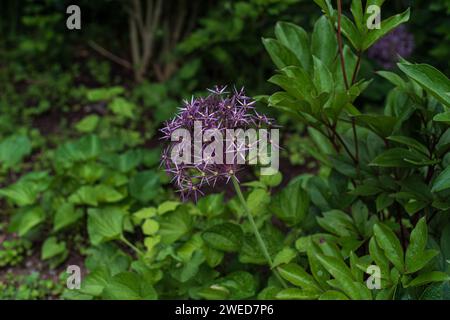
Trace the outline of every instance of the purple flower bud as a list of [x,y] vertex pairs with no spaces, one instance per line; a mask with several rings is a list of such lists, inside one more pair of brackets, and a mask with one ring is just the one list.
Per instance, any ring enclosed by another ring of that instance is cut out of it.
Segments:
[[376,60],[383,68],[388,69],[393,69],[395,65],[398,60],[398,56],[405,58],[409,57],[413,53],[414,47],[414,38],[412,34],[408,32],[404,25],[400,25],[400,26],[396,28],[376,42],[368,51],[369,58]]
[[[239,129],[243,130],[274,127],[274,120],[256,112],[254,108],[255,100],[245,95],[244,89],[234,89],[232,93],[226,92],[226,87],[218,86],[208,90],[210,95],[204,97],[193,98],[189,101],[185,101],[178,113],[173,119],[166,122],[161,130],[161,139],[165,141],[166,145],[161,157],[161,164],[172,177],[172,182],[180,193],[183,201],[191,198],[196,199],[203,194],[202,188],[206,186],[214,187],[217,183],[222,181],[226,183],[241,170],[245,161],[243,154],[256,144],[258,144],[259,137],[250,144],[237,139],[228,137],[227,130],[232,129]],[[209,144],[202,144],[199,154],[189,155],[189,161],[176,162],[171,157],[185,147],[191,150],[195,149],[196,134],[206,139],[208,132],[219,132],[224,146],[220,152],[224,161],[219,163],[213,160],[215,153],[205,157],[205,151]],[[185,129],[194,141],[172,141],[172,137],[178,129]],[[233,153],[230,161],[226,161],[228,153]],[[195,127],[201,123],[201,131],[197,132]]]

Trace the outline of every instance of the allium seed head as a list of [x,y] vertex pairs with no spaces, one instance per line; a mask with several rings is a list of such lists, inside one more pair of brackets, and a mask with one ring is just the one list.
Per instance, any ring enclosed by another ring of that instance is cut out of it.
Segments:
[[[212,89],[208,89],[209,95],[205,97],[193,98],[189,101],[184,101],[184,105],[180,108],[178,114],[172,119],[165,122],[164,127],[160,130],[162,134],[162,140],[166,141],[166,146],[162,153],[161,164],[172,177],[172,181],[184,200],[191,198],[197,199],[199,195],[203,195],[202,186],[215,186],[217,182],[223,181],[227,183],[242,167],[242,152],[249,150],[249,144],[235,138],[231,139],[227,138],[226,129],[242,129],[273,128],[274,121],[266,116],[258,113],[254,110],[255,101],[246,95],[243,88],[239,90],[235,89],[230,93],[226,91],[226,86],[217,86]],[[234,152],[240,156],[234,155],[232,161],[217,163],[211,159],[215,154],[204,157],[204,152],[208,144],[201,144],[200,160],[195,154],[188,163],[177,163],[171,159],[171,155],[181,149],[184,143],[190,144],[190,150],[194,150],[195,134],[199,134],[195,129],[195,125],[201,123],[201,142],[212,142],[205,134],[207,130],[215,130],[223,135],[223,144],[229,146],[222,149],[222,159],[226,159],[227,153]],[[194,141],[183,142],[177,141],[172,141],[172,134],[178,129],[186,129]]]

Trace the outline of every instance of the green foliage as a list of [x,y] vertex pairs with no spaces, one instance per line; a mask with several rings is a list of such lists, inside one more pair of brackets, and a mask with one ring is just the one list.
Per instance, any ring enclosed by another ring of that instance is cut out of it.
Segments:
[[[9,299],[287,299],[318,300],[450,299],[450,252],[450,81],[447,76],[449,49],[442,39],[448,36],[448,6],[442,1],[412,3],[411,25],[419,46],[412,60],[437,63],[443,72],[428,64],[401,60],[396,70],[374,72],[364,54],[377,40],[410,18],[410,10],[389,1],[353,1],[344,3],[341,25],[343,48],[339,48],[337,36],[338,12],[333,1],[323,0],[308,1],[284,0],[219,1],[199,7],[201,19],[193,19],[194,29],[173,51],[163,55],[170,69],[160,82],[153,81],[161,71],[160,60],[148,69],[149,78],[138,84],[130,83],[128,70],[117,72],[117,66],[85,49],[87,36],[109,42],[116,22],[87,29],[82,33],[61,33],[62,14],[51,14],[55,4],[51,1],[35,2],[24,0],[17,5],[1,3],[1,22],[0,57],[9,63],[0,65],[0,202],[0,299]],[[257,109],[265,102],[282,125],[282,157],[290,159],[290,166],[280,168],[284,173],[259,177],[250,170],[245,172],[242,203],[227,190],[202,196],[197,203],[178,201],[163,170],[159,168],[160,152],[157,131],[162,122],[173,116],[180,102],[212,83],[244,85],[252,92],[277,92],[258,98]],[[35,273],[25,276],[3,272],[7,268],[27,267],[27,259],[36,259],[53,273],[79,255],[86,270],[80,290],[70,290],[46,275]],[[367,5],[383,3],[381,29],[367,30]],[[122,36],[115,37],[119,60],[126,57]],[[249,217],[253,218],[271,261],[261,248]],[[115,10],[121,36],[126,11]],[[170,37],[162,27],[154,34],[162,43]],[[85,0],[84,7],[97,13],[101,6]],[[380,274],[373,273],[371,267],[379,267]],[[106,5],[117,8],[116,1]]]

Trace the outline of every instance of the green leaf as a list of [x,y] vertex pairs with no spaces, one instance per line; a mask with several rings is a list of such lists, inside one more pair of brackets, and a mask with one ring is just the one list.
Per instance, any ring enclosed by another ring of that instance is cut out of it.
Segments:
[[129,118],[133,118],[135,114],[135,112],[136,106],[132,103],[123,98],[119,97],[117,97],[113,99],[113,100],[108,106],[114,114],[121,116],[123,116]]
[[336,57],[338,48],[336,36],[333,27],[329,21],[326,16],[321,16],[317,21],[314,26],[311,42],[311,46],[312,54],[318,58],[322,61],[324,65],[330,69]]
[[318,217],[316,218],[319,225],[324,229],[334,234],[338,235],[342,237],[357,237],[357,232],[353,224],[353,220],[349,215],[342,211],[338,210],[332,210],[323,213],[323,217]]
[[273,260],[273,264],[272,267],[276,267],[280,265],[290,263],[297,255],[297,251],[289,247],[284,247],[281,251],[277,253]]
[[85,133],[89,133],[95,130],[99,122],[100,118],[98,115],[94,114],[85,117],[76,124],[75,127],[78,131]]
[[364,28],[365,22],[363,21],[364,15],[362,5],[362,1],[360,0],[352,0],[351,7],[351,12],[355,21],[355,23],[357,27],[360,32],[364,30]]
[[406,287],[411,287],[420,286],[433,282],[439,282],[448,281],[450,280],[450,276],[443,272],[436,271],[432,271],[427,273],[422,274],[415,278],[410,282],[408,284]]
[[350,269],[344,262],[344,261],[338,258],[319,254],[317,257],[320,262],[325,268],[334,278],[339,279],[353,279],[353,275]]
[[387,71],[377,71],[376,73],[389,81],[396,86],[400,88],[405,89],[406,87],[406,83],[400,76],[395,73]]
[[275,33],[276,37],[284,46],[288,48],[296,55],[298,60],[303,68],[307,71],[312,70],[312,59],[308,35],[304,29],[292,23],[284,22],[277,22],[275,29]]
[[386,226],[382,224],[375,224],[374,229],[374,233],[377,243],[383,250],[386,256],[394,265],[398,270],[403,271],[404,269],[404,255],[403,250],[401,244],[399,240],[391,229]]
[[160,215],[162,215],[168,212],[174,211],[181,203],[178,201],[165,201],[159,205],[157,209],[157,213]]
[[414,151],[402,148],[392,148],[385,151],[379,155],[371,161],[370,166],[387,167],[413,167],[429,160],[426,156]]
[[48,237],[42,246],[41,255],[41,259],[43,260],[47,260],[63,254],[67,251],[66,244],[67,243],[63,241],[58,243],[56,237]]
[[4,139],[0,144],[0,162],[5,168],[9,168],[14,166],[22,161],[24,157],[30,154],[32,150],[31,142],[27,136],[23,135],[13,135]]
[[270,201],[270,196],[269,192],[263,189],[258,188],[251,191],[246,200],[247,204],[248,207],[252,215],[256,216],[257,215],[264,213],[266,209],[266,207]]
[[320,287],[311,275],[306,272],[302,267],[294,263],[290,263],[285,265],[280,266],[276,269],[279,271],[281,277],[293,284],[302,288],[312,290],[321,291]]
[[160,221],[160,229],[159,233],[161,237],[162,242],[166,244],[170,244],[176,241],[180,238],[187,234],[191,230],[193,222],[191,215],[185,210],[182,208],[174,212],[168,213],[164,215]]
[[391,135],[393,131],[398,119],[396,117],[381,115],[362,114],[355,116],[357,124],[369,129],[381,137],[385,138]]
[[157,294],[154,288],[143,280],[138,274],[130,272],[123,272],[116,275],[110,279],[103,291],[102,295],[105,299],[112,300],[153,300],[157,299]]
[[263,183],[267,186],[270,187],[275,187],[279,185],[282,181],[282,176],[281,172],[278,172],[272,175],[261,175],[260,180]]
[[450,166],[449,166],[441,172],[433,182],[433,186],[431,190],[433,192],[439,192],[444,190],[450,188]]
[[422,153],[423,154],[428,155],[429,153],[427,147],[420,142],[410,137],[404,136],[389,136],[387,139],[410,147]]
[[112,240],[119,239],[122,235],[124,215],[124,212],[120,209],[116,207],[105,207],[107,208],[96,209],[92,208],[88,210],[88,232],[91,243],[95,245]]
[[275,39],[263,39],[263,43],[272,60],[278,69],[282,69],[288,66],[301,66],[300,62],[294,53],[288,48]]
[[282,290],[275,295],[276,299],[285,300],[315,300],[319,297],[320,293],[316,291],[304,290],[303,290],[296,288],[288,288]]
[[380,29],[374,29],[369,31],[367,35],[364,39],[363,46],[362,48],[364,51],[371,47],[374,43],[401,24],[408,21],[410,16],[410,9],[408,8],[407,10],[400,14],[395,15],[388,18],[382,21],[381,22]]
[[450,107],[450,81],[445,75],[435,68],[429,65],[425,64],[419,64],[399,63],[398,66],[407,76],[415,81],[424,89],[447,107]]
[[220,215],[223,212],[225,208],[224,203],[224,195],[225,194],[222,193],[218,194],[212,194],[205,197],[201,197],[197,203],[197,207],[203,215],[214,216]]
[[129,185],[130,195],[134,198],[144,203],[148,202],[154,198],[157,194],[159,190],[158,188],[160,184],[159,176],[156,172],[152,170],[145,171],[139,172],[134,176],[130,180]]
[[422,269],[425,265],[429,263],[432,258],[436,256],[439,252],[435,250],[431,250],[425,251],[426,246],[428,238],[428,230],[425,217],[424,217],[419,220],[417,224],[411,233],[409,246],[406,251],[405,260],[407,273],[413,273],[418,271]]
[[83,211],[80,209],[75,209],[74,205],[70,203],[66,202],[59,206],[57,210],[53,219],[53,231],[56,232],[61,230],[68,226],[72,225],[80,219],[83,215]]
[[203,232],[202,237],[208,245],[215,249],[227,252],[235,252],[239,250],[242,244],[243,238],[243,233],[241,228],[239,225],[231,223],[223,223],[212,227]]
[[126,90],[122,87],[116,86],[115,87],[105,88],[91,89],[87,91],[87,97],[89,101],[93,102],[109,100],[115,97],[116,96],[121,95]]
[[30,231],[37,226],[44,222],[45,218],[45,213],[41,207],[28,207],[25,208],[14,216],[10,226],[21,237],[25,236]]
[[256,282],[253,275],[247,272],[241,271],[237,271],[217,280],[213,285],[214,287],[218,286],[223,287],[230,292],[230,299],[247,299],[254,296],[256,291]]
[[305,217],[308,211],[309,207],[309,197],[306,191],[302,188],[300,179],[289,184],[273,197],[270,206],[271,211],[280,219],[285,222],[289,225],[295,225],[301,222]]
[[152,219],[146,219],[143,225],[142,226],[142,230],[145,235],[152,235],[156,233],[159,229],[159,223],[156,221]]
[[434,116],[433,121],[439,122],[443,122],[448,125],[450,125],[450,111],[445,111],[447,112],[440,113]]
[[349,298],[344,294],[338,291],[330,290],[325,292],[319,297],[319,300],[349,300]]
[[358,29],[349,18],[344,15],[342,15],[341,24],[342,32],[350,42],[354,48],[358,51],[360,51],[363,44],[361,37],[360,32]]
[[44,191],[48,189],[50,183],[50,179],[47,172],[33,172],[22,177],[15,183],[7,187],[0,190],[0,196],[4,196],[11,200],[19,206],[26,206],[31,205],[35,203],[39,195]]

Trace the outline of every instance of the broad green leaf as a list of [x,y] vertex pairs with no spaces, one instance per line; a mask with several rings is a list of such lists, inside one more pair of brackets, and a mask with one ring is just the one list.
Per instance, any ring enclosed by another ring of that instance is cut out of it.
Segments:
[[377,243],[383,250],[386,256],[394,265],[398,270],[403,271],[404,269],[404,253],[401,244],[399,240],[392,230],[386,226],[382,224],[375,224],[374,229],[374,233]]
[[329,21],[326,16],[321,16],[317,21],[314,26],[311,42],[311,46],[312,54],[321,60],[324,64],[324,65],[330,69],[337,55],[337,48],[338,48],[336,36],[333,27]]
[[212,227],[203,232],[202,237],[208,245],[215,249],[227,252],[234,252],[239,250],[242,244],[243,238],[243,233],[241,228],[239,225],[231,223],[223,223]]
[[364,15],[362,4],[362,0],[352,0],[351,7],[351,12],[355,21],[355,23],[359,31],[361,32],[364,30],[365,26],[365,21],[363,21]]
[[344,15],[342,15],[341,20],[341,24],[342,32],[346,37],[352,45],[355,50],[360,51],[363,45],[363,43],[361,37],[360,32],[358,29],[350,19]]
[[447,112],[440,113],[434,116],[433,120],[437,122],[443,122],[447,124],[448,125],[450,125],[450,111],[445,111]]
[[276,174],[270,175],[261,175],[260,180],[263,183],[267,186],[270,187],[275,187],[279,185],[282,181],[282,176],[281,172],[277,172]]
[[413,230],[410,237],[410,242],[406,252],[405,259],[407,271],[409,273],[413,273],[418,271],[422,269],[425,265],[429,263],[431,259],[435,257],[439,252],[435,250],[425,250],[427,242],[428,236],[428,230],[424,216],[419,221],[416,226]]
[[159,223],[156,221],[152,219],[146,219],[142,226],[142,230],[145,235],[152,235],[156,233],[159,229]]
[[388,18],[382,21],[381,22],[381,29],[376,29],[370,30],[364,40],[362,50],[366,50],[371,47],[374,43],[401,24],[407,22],[410,16],[410,12],[409,7],[407,10],[400,14],[395,15]]
[[320,293],[316,291],[307,290],[303,290],[296,288],[288,288],[282,290],[276,294],[276,299],[285,300],[315,300],[319,297]]
[[424,89],[447,107],[450,107],[450,81],[445,75],[435,68],[429,65],[425,64],[421,64],[399,63],[398,66],[407,76],[415,81]]
[[277,22],[275,29],[275,33],[276,37],[280,42],[282,44],[288,48],[296,55],[298,60],[303,68],[307,71],[312,71],[312,59],[308,35],[304,29],[292,23],[284,22]]
[[334,234],[338,235],[342,237],[357,237],[357,232],[353,224],[353,220],[349,215],[342,211],[338,210],[332,210],[323,213],[323,217],[318,217],[316,218],[319,225],[324,229]]
[[162,215],[168,212],[174,211],[181,203],[177,201],[165,201],[159,205],[157,209],[157,213],[160,215]]
[[29,232],[37,226],[44,222],[45,218],[45,213],[41,207],[27,207],[22,210],[15,214],[15,215],[10,223],[10,230],[15,231],[21,237],[25,236]]
[[282,69],[288,66],[301,66],[300,62],[294,53],[288,48],[282,44],[278,41],[273,39],[263,39],[263,43],[272,60],[278,69]]
[[41,255],[41,259],[43,260],[47,260],[63,254],[67,251],[66,244],[67,243],[63,241],[59,242],[57,241],[56,237],[48,237],[42,246]]
[[311,275],[306,272],[302,267],[294,263],[290,263],[285,265],[279,266],[277,269],[282,277],[286,280],[295,285],[305,289],[320,291],[320,287]]
[[420,142],[410,137],[404,136],[388,136],[387,139],[410,147],[422,153],[422,154],[429,155],[429,151],[428,151],[427,147]]
[[191,230],[193,222],[191,216],[186,210],[178,209],[179,210],[163,215],[161,220],[159,221],[160,225],[160,229],[159,233],[161,236],[161,241],[166,244],[170,244],[176,241],[180,238],[187,234]]
[[102,295],[105,299],[112,300],[153,300],[157,299],[157,294],[154,288],[150,285],[145,282],[138,274],[130,272],[123,272],[116,275],[109,280],[106,286],[103,291]]
[[353,276],[350,269],[344,262],[344,261],[338,258],[319,254],[317,257],[321,263],[325,268],[334,278],[339,279],[345,279],[343,278],[353,279]]
[[114,114],[125,117],[130,118],[134,118],[136,106],[132,103],[123,98],[119,97],[116,97],[110,102],[108,106]]
[[272,268],[276,267],[280,265],[290,263],[297,255],[297,251],[292,248],[288,247],[284,247],[280,252],[279,251],[273,259],[273,263]]
[[100,118],[98,115],[94,114],[93,115],[89,115],[85,117],[77,123],[76,122],[75,128],[79,131],[85,133],[89,133],[95,130],[99,122]]
[[349,298],[344,294],[338,291],[330,290],[325,292],[319,297],[319,300],[349,300]]
[[265,213],[266,207],[270,201],[270,195],[267,190],[262,189],[258,188],[251,191],[246,200],[248,208],[249,208],[251,214],[255,216],[261,214]]
[[25,175],[19,179],[16,183],[12,184],[7,187],[0,190],[0,196],[6,197],[12,201],[19,206],[26,206],[31,205],[35,203],[39,195],[44,191],[48,189],[51,180],[49,177],[47,172],[34,172]]
[[13,135],[4,139],[0,144],[0,164],[7,168],[12,167],[22,161],[24,157],[30,154],[32,150],[31,142],[27,136],[23,135]]
[[270,206],[271,211],[280,219],[285,222],[289,225],[295,225],[301,222],[305,217],[308,211],[309,207],[309,197],[306,191],[302,188],[300,179],[296,181],[292,182],[273,197]]
[[155,171],[150,170],[146,171],[139,172],[134,176],[130,180],[129,185],[130,195],[134,198],[144,203],[145,203],[153,199],[157,194],[159,190],[158,189],[160,183],[159,176]]
[[433,282],[441,282],[448,281],[450,280],[450,276],[447,274],[443,272],[435,271],[430,271],[432,272],[425,273],[420,275],[412,280],[412,281],[408,283],[407,287],[411,287],[420,286]]
[[57,232],[64,228],[73,224],[79,220],[83,215],[83,211],[80,209],[75,209],[74,205],[70,203],[66,202],[59,206],[54,216],[53,221],[53,232]]
[[385,151],[379,155],[371,161],[370,166],[387,167],[413,167],[427,161],[428,159],[426,156],[412,150],[401,148],[392,148]]
[[107,208],[96,209],[92,208],[88,210],[88,233],[92,244],[95,245],[112,240],[119,239],[122,235],[124,215],[124,212],[120,209],[116,207],[105,207]]
[[87,91],[87,97],[89,101],[93,102],[109,100],[115,97],[116,96],[121,95],[126,90],[122,87],[116,86],[114,87],[93,89],[91,89]]
[[431,190],[433,192],[439,192],[446,189],[450,188],[450,166],[449,166],[441,172],[433,182],[433,186]]

